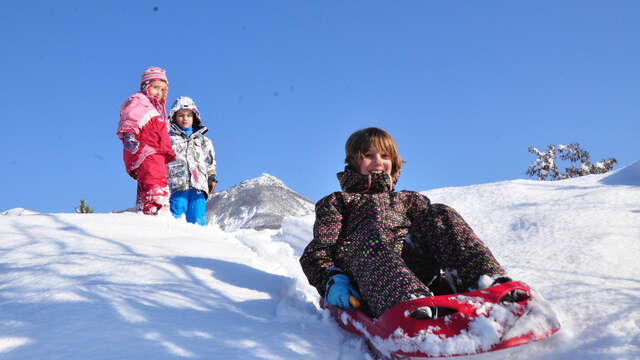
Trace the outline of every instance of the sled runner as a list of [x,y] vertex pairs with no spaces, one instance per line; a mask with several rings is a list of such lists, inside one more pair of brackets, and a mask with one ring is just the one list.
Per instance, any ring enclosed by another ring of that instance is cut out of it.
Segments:
[[[465,293],[435,296],[413,300],[394,306],[376,319],[372,319],[360,310],[346,311],[322,302],[322,307],[327,308],[341,327],[350,332],[364,336],[373,354],[383,359],[418,359],[476,354],[519,346],[548,337],[560,329],[560,324],[554,311],[541,295],[522,282],[511,281],[481,290]],[[438,310],[434,319],[416,320],[409,316],[414,309],[427,306]]]

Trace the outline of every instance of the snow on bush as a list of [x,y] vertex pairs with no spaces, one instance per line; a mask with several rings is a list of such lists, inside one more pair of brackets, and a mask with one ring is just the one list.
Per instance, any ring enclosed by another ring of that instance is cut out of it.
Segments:
[[[530,166],[525,173],[530,176],[537,176],[539,180],[545,180],[549,178],[554,180],[571,178],[585,175],[606,173],[613,168],[613,164],[618,163],[615,158],[604,159],[594,164],[590,160],[590,154],[585,150],[581,148],[579,142],[566,145],[548,145],[546,153],[533,146],[528,147],[528,151],[534,154],[538,157]],[[579,163],[578,167],[573,166],[566,168],[564,173],[559,172],[557,164],[557,156],[562,160],[568,161],[572,163]]]

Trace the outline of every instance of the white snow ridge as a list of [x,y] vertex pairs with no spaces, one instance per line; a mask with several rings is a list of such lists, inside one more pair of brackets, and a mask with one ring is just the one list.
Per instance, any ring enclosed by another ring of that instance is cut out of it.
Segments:
[[[301,216],[282,215],[277,227],[264,226],[262,231],[242,228],[251,218],[249,209],[224,232],[217,222],[203,228],[169,216],[152,217],[130,212],[94,214],[38,213],[22,209],[10,209],[0,212],[0,358],[12,360],[51,359],[79,360],[134,359],[311,359],[359,360],[372,359],[363,340],[338,328],[328,314],[318,308],[318,296],[301,271],[297,257],[312,236],[313,216],[300,200]],[[439,189],[424,192],[432,201],[450,204],[467,220],[513,278],[528,283],[548,301],[559,316],[563,326],[557,334],[545,340],[517,348],[458,359],[640,359],[640,263],[636,259],[640,251],[640,161],[615,172],[553,182],[518,180],[471,186]],[[276,212],[281,196],[262,197],[253,214]],[[229,191],[227,197],[246,205],[251,199],[241,197],[242,191]],[[275,178],[263,176],[254,182],[274,182]]]

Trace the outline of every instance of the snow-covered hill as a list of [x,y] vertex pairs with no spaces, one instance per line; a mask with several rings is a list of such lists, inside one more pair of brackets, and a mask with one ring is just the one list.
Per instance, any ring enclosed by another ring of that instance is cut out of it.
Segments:
[[280,179],[268,174],[263,174],[259,177],[247,180],[225,190],[214,193],[213,197],[207,204],[207,217],[208,223],[216,223],[225,231],[241,229],[279,229],[285,216],[304,216],[314,212],[314,203],[290,189]]
[[[311,236],[313,216],[284,218],[281,229],[223,231],[216,225],[201,227],[168,217],[149,217],[133,213],[89,214],[43,214],[12,208],[0,217],[0,357],[4,359],[259,359],[370,359],[361,340],[342,331],[318,308],[316,291],[307,284],[296,259]],[[434,201],[450,204],[466,218],[515,279],[525,281],[542,293],[559,314],[564,328],[553,338],[508,352],[497,352],[470,359],[640,359],[640,348],[640,241],[640,161],[614,173],[553,182],[519,180],[463,187],[439,189],[423,192]]]

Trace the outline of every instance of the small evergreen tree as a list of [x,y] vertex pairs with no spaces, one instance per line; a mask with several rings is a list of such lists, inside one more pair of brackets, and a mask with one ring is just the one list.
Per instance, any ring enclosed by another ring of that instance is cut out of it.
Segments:
[[76,206],[75,209],[76,213],[94,213],[94,210],[89,207],[85,202],[85,200],[80,200],[80,204],[77,208]]
[[[548,145],[545,153],[533,146],[528,147],[528,151],[534,154],[538,157],[530,166],[525,173],[530,176],[537,176],[539,180],[545,180],[549,178],[553,180],[564,179],[593,174],[598,174],[605,173],[613,168],[613,164],[618,163],[615,158],[604,159],[599,162],[592,164],[590,160],[590,154],[585,150],[581,148],[579,143],[564,145]],[[557,157],[563,160],[573,163],[580,163],[579,167],[573,166],[565,169],[564,173],[558,172],[557,161]]]

